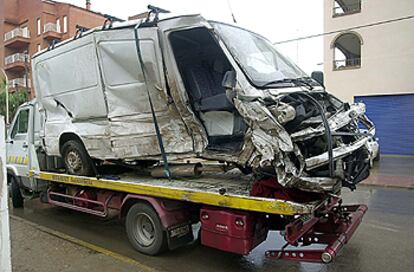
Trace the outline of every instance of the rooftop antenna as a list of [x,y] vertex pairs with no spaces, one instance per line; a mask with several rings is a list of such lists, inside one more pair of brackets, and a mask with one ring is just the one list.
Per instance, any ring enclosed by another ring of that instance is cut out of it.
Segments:
[[230,0],[227,0],[228,6],[231,13],[232,18],[234,23],[237,24],[237,21],[233,12]]

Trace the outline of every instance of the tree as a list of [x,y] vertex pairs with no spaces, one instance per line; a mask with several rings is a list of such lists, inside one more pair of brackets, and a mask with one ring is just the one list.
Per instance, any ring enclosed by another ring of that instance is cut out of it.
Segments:
[[[9,116],[12,117],[15,113],[18,107],[22,104],[26,102],[27,102],[28,98],[27,92],[24,90],[20,91],[18,91],[11,93],[10,92],[8,96],[9,102]],[[0,83],[0,115],[6,116],[6,82],[7,81],[3,80]]]

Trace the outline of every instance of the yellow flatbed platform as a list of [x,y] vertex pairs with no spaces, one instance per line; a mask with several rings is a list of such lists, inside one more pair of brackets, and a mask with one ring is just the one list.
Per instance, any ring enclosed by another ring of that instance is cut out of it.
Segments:
[[206,175],[196,178],[183,178],[170,180],[156,178],[145,176],[139,176],[130,173],[117,176],[117,179],[88,177],[38,171],[31,171],[30,175],[35,178],[45,181],[64,184],[82,186],[148,196],[185,201],[202,204],[251,211],[273,214],[289,215],[304,214],[308,214],[313,212],[319,203],[308,203],[304,204],[288,201],[270,198],[254,197],[249,195],[250,190],[253,180],[247,177],[235,174],[216,174]]

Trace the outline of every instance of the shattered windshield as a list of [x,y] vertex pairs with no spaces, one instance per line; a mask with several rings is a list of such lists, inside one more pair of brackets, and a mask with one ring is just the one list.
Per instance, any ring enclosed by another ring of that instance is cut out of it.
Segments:
[[231,52],[233,56],[255,86],[265,86],[268,82],[282,81],[288,79],[293,79],[307,77],[305,73],[293,63],[279,53],[269,41],[258,35],[243,29],[220,23],[212,22],[212,24],[217,32]]

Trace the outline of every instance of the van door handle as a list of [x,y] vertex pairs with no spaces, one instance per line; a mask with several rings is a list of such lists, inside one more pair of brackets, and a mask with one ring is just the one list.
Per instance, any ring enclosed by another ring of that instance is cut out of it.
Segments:
[[27,143],[23,143],[22,147],[24,148],[28,148],[28,144]]

